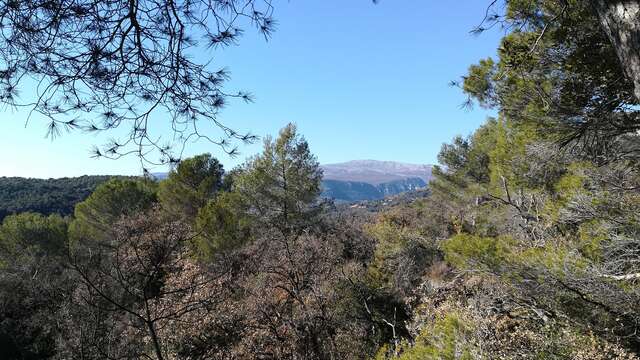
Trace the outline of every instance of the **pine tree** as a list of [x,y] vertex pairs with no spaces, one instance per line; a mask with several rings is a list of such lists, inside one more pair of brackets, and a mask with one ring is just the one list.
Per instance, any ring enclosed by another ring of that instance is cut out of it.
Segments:
[[224,172],[223,165],[209,154],[202,154],[182,161],[178,166],[176,170],[170,173],[168,178],[160,183],[158,194],[159,201],[165,211],[177,218],[182,218],[186,219],[190,222],[194,221],[199,209],[201,208],[220,191],[223,184],[222,180]]
[[254,215],[262,222],[287,234],[298,231],[313,223],[316,216],[319,212],[318,199],[321,192],[322,171],[316,158],[310,151],[307,141],[298,134],[295,124],[289,124],[280,131],[278,139],[273,140],[270,136],[265,139],[263,152],[249,161],[245,166],[244,171],[235,179],[234,189],[239,192],[250,207],[249,213]]
[[72,241],[85,240],[96,242],[109,241],[113,236],[111,229],[113,225],[124,216],[130,216],[149,209],[156,200],[156,186],[154,182],[147,181],[120,179],[114,179],[100,185],[87,199],[76,206],[74,214],[75,219],[70,225],[69,236]]

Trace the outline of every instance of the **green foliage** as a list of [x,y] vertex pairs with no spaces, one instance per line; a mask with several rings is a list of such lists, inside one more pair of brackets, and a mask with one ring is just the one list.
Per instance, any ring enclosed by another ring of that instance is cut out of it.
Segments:
[[112,236],[110,230],[115,223],[123,217],[130,216],[149,209],[156,200],[156,183],[144,180],[113,179],[97,187],[95,191],[84,201],[77,205],[74,214],[74,219],[70,225],[69,234],[71,241],[86,240],[100,242],[109,241]]
[[393,225],[388,222],[382,221],[367,227],[368,234],[377,240],[376,249],[371,263],[369,267],[369,275],[373,283],[382,286],[388,286],[392,279],[393,269],[390,268],[390,261],[406,248],[409,241],[411,241],[411,236],[406,229],[399,228]]
[[217,253],[222,251],[234,249],[250,241],[251,237],[251,228],[252,220],[246,213],[245,206],[240,195],[234,192],[223,192],[214,199],[209,201],[198,213],[195,226],[197,234],[198,234],[194,241],[199,254],[203,259],[212,260]]
[[495,75],[495,65],[493,59],[487,58],[480,61],[477,65],[473,65],[469,67],[468,75],[464,78],[463,89],[466,93],[474,96],[481,105],[488,107],[493,106],[492,100],[495,95],[493,94],[494,90],[492,81]]
[[[568,166],[567,172],[555,185],[555,191],[560,197],[566,201],[579,192],[584,188],[585,182],[585,175],[583,171],[585,164],[575,163]],[[590,166],[587,163],[586,166]]]
[[46,216],[34,213],[24,213],[16,215],[12,215],[5,218],[0,229],[0,251],[5,261],[19,261],[15,259],[23,256],[52,257],[64,255],[66,251],[67,239],[67,221],[58,215],[52,215]]
[[443,144],[441,150],[438,155],[438,159],[439,163],[446,166],[448,170],[455,172],[462,170],[465,165],[467,165],[470,145],[469,140],[457,135],[453,140],[451,144]]
[[577,248],[579,249],[581,255],[583,256],[591,262],[599,262],[603,260],[603,254],[604,242],[608,240],[608,233],[606,227],[599,221],[595,221],[586,222],[580,225],[578,231],[578,244]]
[[507,119],[501,118],[492,124],[491,129],[493,132],[491,135],[492,146],[482,149],[488,153],[489,159],[488,164],[490,183],[489,188],[492,193],[497,196],[501,196],[505,191],[505,186],[516,188],[528,187],[530,180],[521,175],[528,173],[531,163],[517,160],[528,158],[527,150],[528,146],[540,138],[537,133],[536,127],[528,123],[524,123],[518,124]]
[[496,128],[495,142],[496,142],[494,147],[489,154],[490,160],[490,180],[493,193],[501,193],[504,182],[509,174],[509,161],[512,153],[508,141],[504,122],[500,121]]
[[[609,136],[615,136],[633,131],[633,120],[638,112],[628,106],[638,103],[633,94],[633,84],[625,78],[616,53],[601,26],[597,15],[589,1],[544,1],[520,0],[506,2],[506,17],[494,19],[515,29],[503,38],[499,48],[497,60],[483,60],[470,68],[469,75],[464,78],[463,90],[482,105],[497,108],[501,115],[516,123],[533,123],[540,128],[539,134],[548,138],[565,142],[576,141],[593,155],[601,152]],[[620,116],[621,112],[626,112],[629,116]]]
[[[442,148],[439,159],[443,167],[434,170],[433,197],[449,214],[451,238],[441,243],[447,261],[458,269],[470,271],[505,284],[518,297],[558,316],[572,319],[571,331],[582,334],[584,329],[599,329],[600,334],[615,333],[604,337],[632,349],[638,349],[637,325],[640,315],[634,308],[640,297],[637,284],[639,217],[637,136],[638,100],[632,93],[633,85],[624,75],[624,71],[593,7],[593,2],[516,0],[506,2],[503,17],[489,18],[488,23],[506,25],[511,30],[501,41],[497,58],[481,60],[470,68],[462,89],[482,106],[494,108],[500,115],[467,139],[457,138]],[[569,351],[562,355],[540,348],[539,358],[567,358]],[[470,155],[475,148],[483,162],[473,161]]]
[[6,217],[0,227],[0,305],[0,359],[50,359],[56,352],[56,341],[59,329],[55,325],[59,310],[68,294],[67,279],[64,269],[67,250],[67,221],[58,215],[46,216],[34,213],[23,213]]
[[487,267],[490,269],[496,269],[506,262],[512,251],[511,249],[514,243],[513,239],[506,237],[500,237],[496,238],[488,237],[481,237],[469,234],[459,234],[444,242],[442,246],[445,254],[445,259],[450,263],[460,268],[465,269],[480,267]]
[[489,183],[489,167],[490,155],[496,145],[498,135],[495,130],[499,127],[498,121],[489,118],[487,122],[482,126],[471,136],[465,139],[459,136],[455,137],[451,144],[443,144],[438,156],[439,163],[446,168],[450,176],[471,180],[480,183]]
[[235,177],[233,189],[242,195],[244,202],[250,206],[249,212],[268,226],[276,228],[285,233],[295,232],[314,222],[319,210],[317,204],[321,189],[322,171],[315,156],[310,152],[309,145],[303,137],[299,136],[295,125],[290,124],[281,130],[278,138],[274,140],[270,137],[265,138],[263,152],[246,163],[242,172]]
[[43,214],[59,214],[63,216],[71,215],[76,204],[87,198],[95,189],[100,184],[112,178],[111,176],[83,176],[75,178],[45,179],[33,179],[4,177],[0,177],[0,221],[5,217],[11,214],[16,214],[24,212],[35,212]]
[[163,208],[169,213],[178,218],[185,218],[192,222],[196,217],[198,210],[202,207],[220,191],[223,185],[223,178],[224,172],[222,164],[208,153],[182,160],[175,171],[170,172],[168,178],[160,183],[158,191],[158,198]]
[[[423,331],[415,340],[415,344],[411,345],[404,343],[399,351],[400,355],[397,357],[392,357],[401,360],[473,360],[472,352],[474,345],[468,342],[466,338],[471,330],[467,324],[455,313],[449,313],[443,319],[438,319],[429,331]],[[383,347],[378,353],[376,357],[377,360],[389,359],[389,347]]]
[[434,235],[431,223],[424,223],[430,209],[426,209],[419,203],[409,208],[402,206],[382,212],[374,223],[365,226],[365,232],[376,241],[375,251],[368,267],[368,280],[372,286],[390,289],[406,296],[410,294],[421,279],[428,266],[442,258],[436,244],[430,237]]
[[553,184],[554,199],[546,204],[545,211],[552,219],[557,220],[560,215],[560,211],[567,206],[572,199],[577,195],[585,193],[586,179],[586,171],[592,168],[592,165],[586,162],[576,162],[570,164],[566,169],[564,174]]
[[[83,280],[96,283],[61,291],[52,286],[53,304],[62,304],[60,293],[73,301],[93,300],[87,313],[73,312],[90,328],[96,324],[109,335],[133,325],[141,336],[126,350],[133,354],[154,335],[153,323],[170,319],[165,315],[151,316],[149,311],[171,312],[171,320],[157,330],[168,339],[158,353],[173,351],[173,343],[181,341],[180,356],[193,352],[197,358],[246,358],[260,352],[274,358],[339,358],[344,354],[372,355],[380,347],[377,358],[425,359],[503,358],[507,359],[628,358],[640,348],[639,278],[640,184],[637,100],[589,1],[515,0],[505,2],[504,15],[486,19],[511,30],[502,40],[495,58],[483,59],[471,66],[462,86],[466,95],[498,113],[469,137],[458,136],[441,148],[428,199],[385,211],[364,228],[366,235],[342,230],[322,216],[319,198],[322,173],[306,142],[291,123],[280,131],[278,139],[266,138],[263,152],[226,176],[220,163],[207,153],[184,161],[159,186],[158,197],[164,212],[146,212],[156,200],[155,183],[117,179],[101,185],[85,201],[77,205],[70,231],[72,238],[107,242],[115,236],[122,251],[113,251],[115,245],[84,249],[87,262]],[[23,215],[7,217],[0,228],[1,302],[8,310],[0,309],[0,346],[9,343],[12,349],[30,349],[9,335],[12,331],[38,345],[36,330],[58,313],[55,306],[51,316],[33,294],[50,283],[33,281],[43,268],[55,280],[63,279],[59,256],[66,245],[66,221],[59,216]],[[15,289],[33,305],[23,311],[6,289]],[[195,261],[181,246],[191,241],[201,261]],[[9,195],[5,213],[33,205],[16,204]],[[43,348],[54,349],[53,335],[46,334]],[[129,319],[135,299],[140,304],[135,322]],[[109,281],[116,288],[136,283],[135,289],[108,290]],[[112,233],[115,224],[126,225],[118,234]],[[103,311],[117,313],[104,322]],[[77,345],[58,336],[58,343]],[[185,311],[199,311],[184,318]],[[194,303],[194,295],[206,297]]]

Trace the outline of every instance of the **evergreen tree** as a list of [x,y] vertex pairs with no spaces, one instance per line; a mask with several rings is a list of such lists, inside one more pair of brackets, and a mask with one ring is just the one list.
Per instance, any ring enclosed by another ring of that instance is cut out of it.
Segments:
[[3,253],[18,257],[27,252],[41,256],[58,256],[66,254],[67,236],[67,230],[68,222],[59,215],[44,216],[36,213],[23,213],[16,215],[12,215],[5,218],[0,229],[0,249]]
[[310,151],[307,141],[298,134],[295,124],[289,124],[281,130],[277,139],[265,138],[263,152],[249,161],[245,166],[243,172],[236,177],[234,185],[234,190],[239,192],[249,207],[249,213],[261,222],[277,229],[286,234],[297,231],[314,222],[315,216],[319,213],[318,198],[321,192],[322,171],[316,158]]
[[[0,62],[2,66],[0,81],[0,103],[10,107],[26,107],[48,119],[47,135],[53,139],[63,132],[82,129],[92,133],[118,133],[127,140],[113,140],[93,151],[93,156],[115,159],[134,153],[144,162],[152,164],[174,164],[181,149],[193,140],[199,139],[221,147],[224,152],[235,153],[235,141],[250,142],[255,139],[251,134],[239,134],[218,118],[219,111],[233,99],[252,100],[251,95],[243,91],[230,93],[222,89],[230,74],[205,50],[223,48],[237,43],[245,27],[252,27],[267,38],[274,31],[273,6],[270,1],[254,0],[178,0],[166,1],[144,0],[111,1],[93,0],[47,0],[11,0],[0,5],[0,14],[6,21],[1,25],[9,31],[6,36],[0,35]],[[34,86],[26,78],[41,81],[25,99],[19,95],[18,89]],[[159,129],[172,129],[171,134],[160,141]],[[213,126],[206,133],[202,132],[203,123]]]
[[222,251],[233,249],[238,247],[250,241],[252,237],[251,232],[252,219],[247,215],[247,207],[239,193],[235,192],[224,192],[214,199],[209,201],[198,213],[195,226],[197,233],[195,240],[195,245],[198,250],[198,255],[203,259],[212,260],[215,255]]
[[[541,138],[572,146],[594,157],[600,157],[620,135],[631,134],[638,130],[640,113],[637,106],[640,100],[634,94],[634,81],[626,74],[628,70],[616,55],[617,48],[602,29],[599,17],[592,4],[599,1],[526,1],[506,1],[506,12],[493,18],[513,30],[504,37],[498,49],[498,60],[486,59],[471,67],[469,73],[464,79],[463,90],[482,105],[496,108],[505,116],[503,120],[517,126],[528,123],[536,127]],[[620,1],[606,1],[613,5]]]
[[221,190],[223,183],[223,178],[224,172],[222,164],[216,159],[209,154],[203,154],[185,160],[180,163],[175,171],[170,172],[168,178],[160,183],[158,194],[159,201],[164,209],[169,213],[177,218],[183,218],[193,221],[201,208]]
[[111,230],[114,224],[123,217],[133,215],[150,208],[156,200],[156,184],[150,181],[119,179],[114,179],[100,185],[87,199],[76,206],[74,214],[75,219],[70,225],[69,234],[71,241],[86,240],[100,242],[109,241],[113,236]]
[[56,338],[61,330],[56,325],[61,316],[63,306],[72,285],[65,273],[67,253],[67,221],[58,215],[45,216],[33,213],[6,216],[0,227],[0,359],[50,359],[56,352]]

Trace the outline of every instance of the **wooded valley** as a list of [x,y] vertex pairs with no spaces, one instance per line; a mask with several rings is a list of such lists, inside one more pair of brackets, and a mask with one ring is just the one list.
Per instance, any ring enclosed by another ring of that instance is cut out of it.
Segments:
[[[18,206],[7,211],[0,227],[0,359],[635,359],[640,359],[640,82],[639,1],[508,0],[496,15],[489,11],[477,33],[498,25],[506,31],[495,58],[480,59],[456,85],[468,98],[466,105],[490,108],[497,114],[468,136],[458,136],[442,146],[425,196],[406,195],[370,206],[339,206],[321,197],[323,172],[309,144],[293,123],[284,127],[276,137],[266,137],[262,151],[235,169],[225,169],[214,155],[204,154],[174,162],[167,149],[162,155],[176,166],[162,182],[143,178],[89,178],[83,187],[63,188],[63,196],[84,198],[72,209],[60,209],[43,216],[37,207],[23,213]],[[252,15],[268,32],[268,17],[257,11]],[[59,190],[53,189],[48,209],[60,203]],[[22,7],[9,1],[0,16]],[[233,41],[234,31],[211,41]],[[196,113],[191,104],[181,104],[177,95],[170,100]],[[12,190],[9,178],[1,188],[0,195]],[[111,79],[95,77],[100,89]]]

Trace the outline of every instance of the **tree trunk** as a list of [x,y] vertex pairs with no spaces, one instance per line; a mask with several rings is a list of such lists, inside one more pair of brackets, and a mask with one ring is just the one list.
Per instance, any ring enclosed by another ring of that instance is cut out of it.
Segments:
[[634,93],[637,100],[640,101],[640,1],[626,0],[590,0],[596,11],[599,21],[614,47],[621,65],[628,79],[634,83]]
[[150,321],[147,321],[147,324],[150,336],[152,338],[155,354],[156,352],[157,360],[164,360],[164,358],[162,354],[162,351],[155,328],[154,323]]

